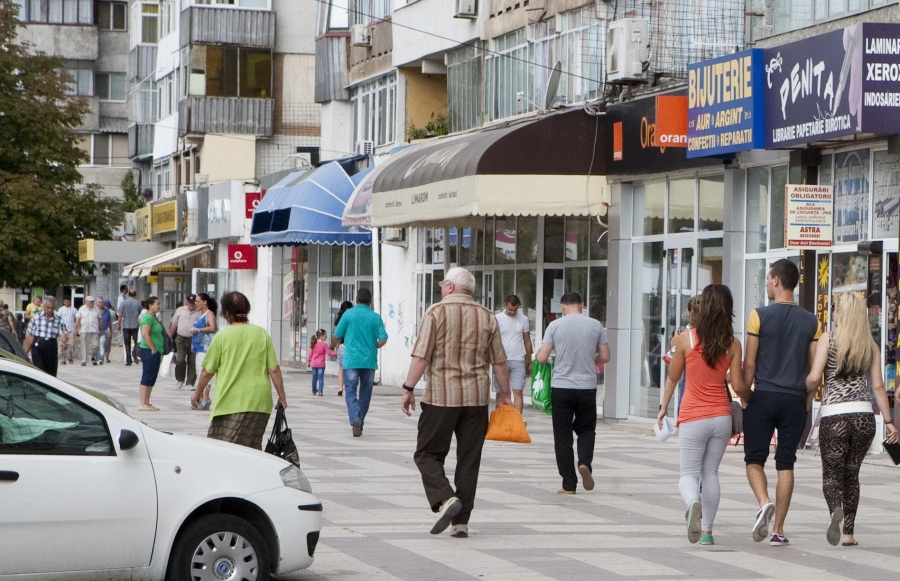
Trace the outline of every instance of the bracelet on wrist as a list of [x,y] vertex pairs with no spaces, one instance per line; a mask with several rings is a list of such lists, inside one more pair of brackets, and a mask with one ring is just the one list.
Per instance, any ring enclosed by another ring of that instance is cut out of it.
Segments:
[[402,388],[408,392],[412,393],[413,392],[415,388],[413,387],[408,386],[404,383],[402,386]]

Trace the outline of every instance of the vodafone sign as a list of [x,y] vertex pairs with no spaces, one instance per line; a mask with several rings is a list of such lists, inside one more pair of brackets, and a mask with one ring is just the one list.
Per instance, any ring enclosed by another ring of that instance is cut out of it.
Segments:
[[257,248],[249,244],[228,244],[228,268],[232,270],[241,270],[248,269],[252,270],[257,268]]
[[245,194],[246,208],[245,206],[246,215],[246,219],[252,219],[253,212],[258,206],[263,196],[263,192],[249,192]]

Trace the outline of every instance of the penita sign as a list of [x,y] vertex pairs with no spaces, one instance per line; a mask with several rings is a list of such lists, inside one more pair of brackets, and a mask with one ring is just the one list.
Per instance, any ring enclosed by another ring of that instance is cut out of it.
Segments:
[[821,35],[766,50],[763,55],[765,105],[766,149],[777,149],[861,133],[892,134],[900,132],[900,23],[860,23]]
[[228,268],[231,270],[252,270],[257,268],[257,248],[249,244],[228,244]]
[[687,158],[728,154],[763,147],[765,133],[763,109],[763,49],[753,49],[688,66],[688,103]]

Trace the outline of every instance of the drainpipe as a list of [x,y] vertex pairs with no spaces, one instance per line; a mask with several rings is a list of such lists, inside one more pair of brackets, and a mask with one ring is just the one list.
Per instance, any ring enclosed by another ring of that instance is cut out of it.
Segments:
[[[381,273],[379,228],[371,228],[372,244],[373,270],[373,310],[380,315],[382,311],[381,306],[381,295],[380,291]],[[381,381],[381,355],[382,349],[378,349],[378,358],[379,364],[375,374],[374,382],[379,385]]]

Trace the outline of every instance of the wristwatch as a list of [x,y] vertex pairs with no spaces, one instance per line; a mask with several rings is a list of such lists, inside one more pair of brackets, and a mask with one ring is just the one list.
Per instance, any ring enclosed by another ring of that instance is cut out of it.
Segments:
[[404,390],[408,391],[409,392],[413,392],[415,388],[413,387],[408,386],[404,383],[402,386]]

